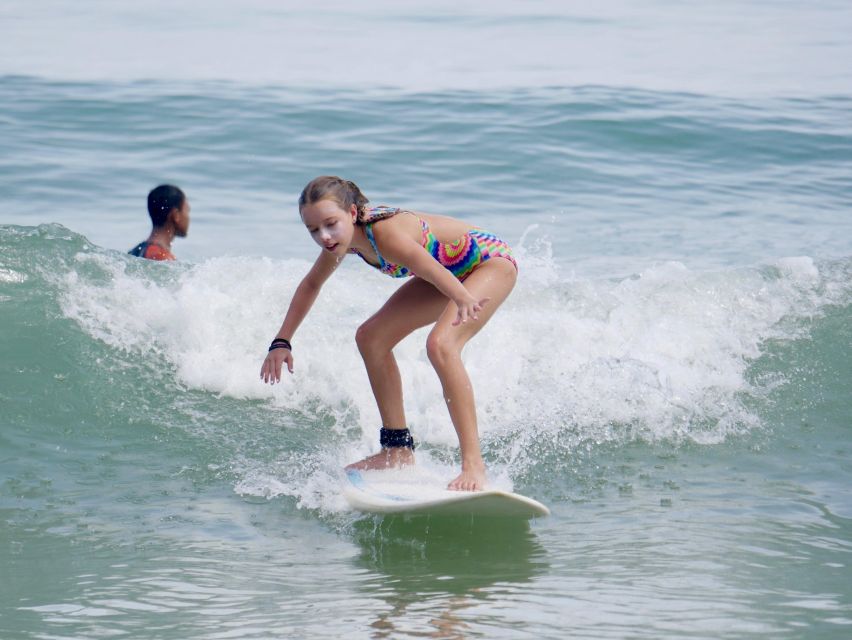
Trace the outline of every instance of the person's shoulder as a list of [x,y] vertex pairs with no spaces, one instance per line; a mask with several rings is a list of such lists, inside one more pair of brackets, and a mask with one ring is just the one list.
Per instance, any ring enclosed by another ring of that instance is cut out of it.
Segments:
[[399,209],[397,213],[411,215],[395,215],[389,218],[382,219],[381,223],[372,227],[373,240],[384,250],[388,249],[390,245],[411,240],[419,243],[422,236],[422,225],[419,217],[411,211]]
[[161,246],[146,241],[140,243],[128,252],[131,255],[151,260],[176,260],[176,257],[167,249]]
[[167,249],[155,244],[149,244],[144,254],[145,259],[162,261],[167,260],[176,260],[176,257]]

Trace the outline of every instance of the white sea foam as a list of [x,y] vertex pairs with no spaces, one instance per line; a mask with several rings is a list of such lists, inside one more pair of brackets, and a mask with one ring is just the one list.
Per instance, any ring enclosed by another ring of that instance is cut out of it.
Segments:
[[0,267],[0,283],[19,284],[27,281],[27,276],[24,274],[12,269]]
[[[532,426],[556,430],[571,426],[593,438],[604,437],[611,425],[633,425],[645,438],[686,437],[701,441],[718,441],[732,431],[753,426],[756,420],[738,398],[755,391],[745,374],[767,339],[795,336],[797,319],[817,312],[825,297],[818,269],[809,258],[786,259],[766,268],[696,273],[677,263],[662,264],[622,281],[561,278],[548,256],[526,255],[516,291],[490,323],[465,350],[465,360],[476,389],[482,433],[487,439]],[[282,408],[303,411],[324,406],[345,426],[360,424],[364,429],[363,453],[371,449],[379,419],[352,334],[398,284],[388,279],[364,276],[362,265],[347,264],[329,281],[311,313],[294,338],[295,372],[273,387],[261,383],[258,372],[268,343],[278,328],[296,284],[309,267],[308,262],[244,258],[216,258],[182,270],[174,279],[159,283],[113,256],[85,253],[77,260],[96,264],[110,276],[93,280],[72,272],[65,276],[64,311],[94,337],[131,352],[154,350],[173,365],[179,384],[237,398],[266,399]],[[455,439],[436,376],[425,354],[425,328],[401,343],[395,353],[403,372],[408,419],[419,438],[434,444],[454,445]]]
[[[788,258],[763,267],[695,273],[680,263],[665,263],[623,280],[583,279],[560,274],[545,243],[519,251],[524,265],[515,291],[503,308],[465,350],[464,357],[476,391],[482,439],[502,448],[489,472],[507,488],[531,438],[549,434],[577,444],[637,438],[651,442],[664,438],[716,444],[730,435],[762,426],[746,399],[765,393],[750,380],[747,372],[768,339],[793,339],[803,331],[801,322],[848,288],[826,280],[810,258]],[[341,466],[373,451],[380,421],[353,337],[355,330],[399,284],[387,278],[365,277],[364,266],[348,261],[328,283],[294,339],[295,373],[273,387],[259,381],[259,368],[298,282],[310,265],[306,261],[219,257],[194,265],[155,265],[103,253],[78,253],[79,269],[62,276],[62,310],[93,337],[131,354],[155,354],[170,364],[178,385],[234,398],[264,400],[288,413],[327,416],[342,447],[304,454],[301,459],[273,462],[247,459],[239,452],[237,492],[260,496],[295,495],[302,507],[343,510],[336,488]],[[456,438],[443,401],[439,383],[425,353],[426,328],[406,339],[395,351],[403,374],[408,421],[422,447],[421,463],[434,465],[436,473],[452,476]]]

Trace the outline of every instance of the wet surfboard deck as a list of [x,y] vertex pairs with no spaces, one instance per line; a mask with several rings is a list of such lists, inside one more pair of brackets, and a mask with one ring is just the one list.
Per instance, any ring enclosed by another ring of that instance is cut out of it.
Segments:
[[343,491],[344,497],[353,508],[366,513],[419,515],[495,517],[532,519],[549,515],[550,511],[544,504],[521,494],[495,489],[480,491],[453,491],[446,489],[446,481],[424,480],[423,476],[416,474],[406,474],[393,471],[369,471],[347,470]]

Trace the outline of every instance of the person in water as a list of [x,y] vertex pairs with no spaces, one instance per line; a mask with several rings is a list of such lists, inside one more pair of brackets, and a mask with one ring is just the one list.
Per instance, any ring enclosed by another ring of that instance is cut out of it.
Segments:
[[281,327],[270,346],[259,376],[268,384],[279,383],[283,364],[293,373],[293,356],[290,340],[312,306],[322,286],[349,252],[358,255],[369,265],[392,277],[411,277],[356,331],[356,343],[362,355],[381,418],[380,441],[381,451],[347,467],[353,469],[380,469],[414,464],[414,442],[406,424],[400,373],[392,351],[395,345],[418,328],[433,325],[426,342],[428,358],[439,376],[449,413],[458,436],[461,454],[461,472],[447,487],[456,490],[483,490],[486,482],[486,468],[481,454],[473,389],[460,355],[465,345],[482,328],[513,289],[517,276],[517,265],[509,246],[495,235],[454,218],[382,206],[373,207],[354,183],[335,176],[320,176],[309,183],[300,194],[299,207],[301,218],[312,238],[321,248],[321,253],[294,293]]
[[171,242],[176,237],[186,237],[190,222],[190,204],[183,191],[174,185],[160,185],[152,190],[148,196],[148,209],[152,224],[152,230],[147,240],[135,246],[129,253],[135,256],[155,260],[176,260],[171,251]]

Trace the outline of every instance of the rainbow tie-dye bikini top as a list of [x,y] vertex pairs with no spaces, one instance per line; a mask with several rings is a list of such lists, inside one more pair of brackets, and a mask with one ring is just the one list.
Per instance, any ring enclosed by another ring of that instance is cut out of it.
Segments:
[[[433,257],[438,262],[460,280],[464,280],[478,265],[493,256],[507,258],[517,266],[508,245],[495,235],[480,229],[473,229],[458,239],[449,243],[438,241],[425,220],[420,218],[422,234],[420,243]],[[393,264],[385,260],[379,251],[374,238],[373,225],[377,222],[391,217],[399,213],[413,213],[396,208],[379,206],[368,209],[364,223],[366,235],[379,261],[378,265],[372,264],[362,253],[352,250],[371,266],[392,277],[404,277],[416,275],[405,266]]]

